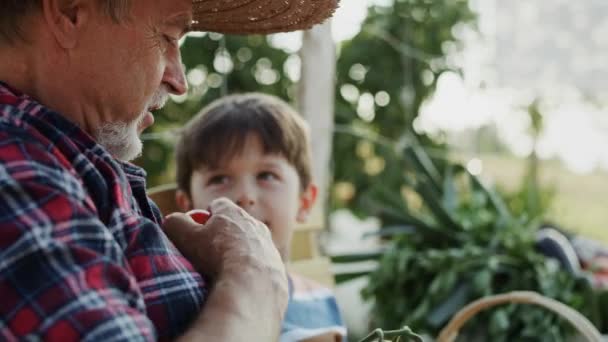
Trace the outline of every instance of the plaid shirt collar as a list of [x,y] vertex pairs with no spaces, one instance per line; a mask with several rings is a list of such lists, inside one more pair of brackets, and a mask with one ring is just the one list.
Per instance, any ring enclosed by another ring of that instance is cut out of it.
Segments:
[[[71,140],[76,144],[80,146],[97,150],[104,151],[109,154],[105,148],[100,145],[94,140],[92,136],[83,130],[77,125],[56,112],[49,110],[28,95],[12,87],[6,83],[0,80],[0,104],[8,104],[15,105],[28,114],[50,122],[59,130],[65,134],[65,138]],[[147,174],[143,168],[137,166],[132,163],[123,161],[113,158],[122,168],[130,181],[133,181],[144,184]],[[12,119],[4,117],[2,119]]]

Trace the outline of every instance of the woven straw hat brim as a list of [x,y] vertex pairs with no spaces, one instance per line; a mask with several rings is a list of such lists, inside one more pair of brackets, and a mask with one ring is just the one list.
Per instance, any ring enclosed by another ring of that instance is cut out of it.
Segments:
[[332,15],[338,6],[339,0],[193,0],[193,8],[194,22],[191,28],[196,31],[205,31],[232,34],[264,34],[280,32],[286,32],[311,28],[315,24],[321,23]]

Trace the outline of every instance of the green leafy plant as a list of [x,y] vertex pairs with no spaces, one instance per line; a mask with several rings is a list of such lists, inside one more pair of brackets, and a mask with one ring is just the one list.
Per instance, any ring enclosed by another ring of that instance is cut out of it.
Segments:
[[[528,212],[524,205],[519,212],[512,211],[502,195],[484,184],[480,178],[469,173],[462,165],[444,160],[437,162],[413,140],[405,139],[398,151],[403,157],[401,191],[385,187],[380,181],[363,197],[364,205],[390,227],[379,232],[386,241],[386,249],[375,253],[336,257],[334,262],[344,262],[374,259],[379,261],[377,269],[369,275],[369,284],[363,291],[363,297],[373,301],[372,322],[374,327],[390,328],[407,325],[413,329],[434,336],[461,307],[480,297],[517,290],[530,290],[558,300],[586,315],[598,328],[602,328],[606,315],[598,299],[603,296],[593,290],[587,278],[563,272],[555,260],[546,258],[535,250],[535,234],[542,215]],[[467,324],[461,335],[462,341],[477,340],[500,341],[563,341],[572,332],[569,325],[556,316],[541,309],[524,306],[510,305],[483,313]],[[342,274],[339,281],[362,274]]]
[[395,330],[385,331],[381,329],[376,329],[373,331],[359,342],[377,342],[375,341],[383,342],[390,337],[391,341],[398,342],[414,341],[415,342],[423,342],[422,337],[414,333],[409,327],[406,326],[401,329]]

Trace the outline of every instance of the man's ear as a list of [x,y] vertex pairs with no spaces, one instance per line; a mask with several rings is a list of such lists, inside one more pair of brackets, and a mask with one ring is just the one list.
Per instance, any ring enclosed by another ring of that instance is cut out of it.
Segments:
[[62,48],[67,49],[73,48],[77,45],[79,33],[86,22],[90,19],[92,10],[100,11],[96,7],[97,5],[95,1],[87,0],[42,0],[42,12],[50,32],[55,38],[57,42]]
[[192,210],[192,203],[189,196],[185,191],[178,189],[175,194],[175,200],[178,207],[182,212],[186,212]]
[[300,205],[296,219],[298,223],[303,223],[307,220],[310,213],[315,203],[318,194],[318,190],[317,186],[311,183],[304,189],[300,195]]

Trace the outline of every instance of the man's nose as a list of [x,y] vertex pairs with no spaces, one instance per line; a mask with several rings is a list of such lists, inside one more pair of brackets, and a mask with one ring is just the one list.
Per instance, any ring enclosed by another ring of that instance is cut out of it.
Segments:
[[167,85],[171,94],[178,95],[182,95],[186,93],[188,89],[184,68],[181,61],[181,55],[178,49],[177,52],[169,56],[168,62],[165,69],[162,82]]

